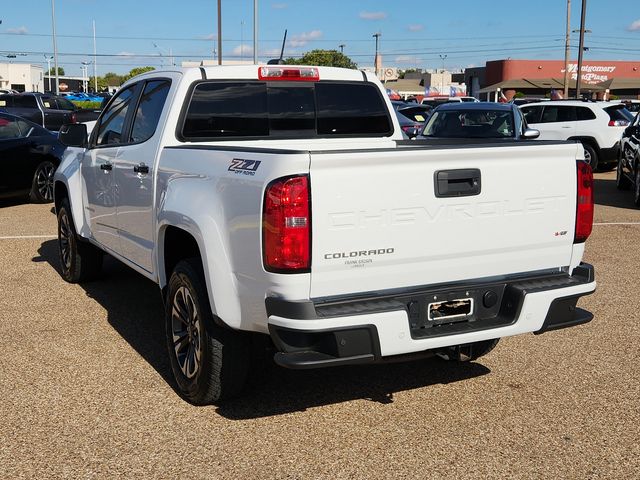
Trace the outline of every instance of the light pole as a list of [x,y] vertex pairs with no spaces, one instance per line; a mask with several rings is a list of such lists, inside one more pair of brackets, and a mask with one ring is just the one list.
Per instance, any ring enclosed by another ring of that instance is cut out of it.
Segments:
[[340,51],[341,55],[342,54],[344,50],[344,47],[347,45],[343,44],[341,44],[339,45]]
[[57,44],[56,33],[55,10],[55,0],[51,0],[52,12],[52,32],[54,55],[55,81],[55,89],[56,95],[59,95],[59,80],[58,61]]
[[576,91],[576,99],[580,99],[581,73],[583,57],[584,41],[585,27],[586,5],[586,0],[582,0],[581,20],[580,27],[579,47],[578,58],[577,72]]
[[46,55],[44,55],[45,59],[47,63],[47,67],[48,85],[48,91],[50,94],[51,90],[51,68],[50,64],[52,59],[53,59],[53,56],[50,57]]
[[445,61],[448,55],[446,54],[440,54],[439,56],[442,61],[441,80],[441,94],[443,93],[444,89],[444,75],[445,65]]
[[88,87],[88,66],[92,63],[83,61],[82,64],[82,68],[84,72],[83,75],[83,89],[84,93],[87,93]]
[[376,77],[378,77],[378,48],[379,38],[381,34],[382,33],[378,32],[376,33],[371,36],[375,38],[375,47],[374,68]]
[[565,50],[565,58],[564,63],[565,67],[564,78],[564,99],[568,99],[569,93],[569,69],[570,41],[570,24],[571,0],[567,0],[567,8],[566,27]]

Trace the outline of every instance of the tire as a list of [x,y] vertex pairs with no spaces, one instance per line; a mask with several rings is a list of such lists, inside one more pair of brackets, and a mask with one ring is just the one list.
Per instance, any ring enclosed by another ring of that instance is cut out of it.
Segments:
[[598,170],[598,156],[594,148],[590,145],[586,143],[583,143],[584,150],[585,156],[585,160],[589,163],[591,167],[594,172]]
[[207,405],[234,397],[240,394],[247,380],[251,355],[251,339],[249,334],[230,330],[216,324],[209,302],[201,261],[198,257],[179,261],[170,277],[165,304],[165,329],[167,346],[171,367],[176,383],[178,393],[186,400],[195,405]]
[[103,256],[103,252],[91,244],[87,242],[79,240],[73,223],[69,201],[65,198],[61,203],[57,213],[58,225],[58,237],[59,255],[61,267],[61,275],[68,283],[77,283],[87,281],[96,277],[100,272],[102,266]]
[[623,155],[622,153],[617,163],[616,172],[616,186],[618,190],[628,190],[631,185],[629,178],[625,175],[622,168]]
[[53,176],[57,167],[52,161],[44,161],[39,164],[36,169],[32,181],[32,186],[29,197],[32,203],[49,203],[53,201]]
[[499,339],[494,339],[490,340],[482,341],[460,345],[448,348],[443,353],[439,354],[440,358],[450,361],[465,362],[474,361],[483,356],[488,354],[495,348],[499,341]]
[[635,177],[634,188],[634,203],[636,207],[640,207],[640,164],[636,165],[634,179]]

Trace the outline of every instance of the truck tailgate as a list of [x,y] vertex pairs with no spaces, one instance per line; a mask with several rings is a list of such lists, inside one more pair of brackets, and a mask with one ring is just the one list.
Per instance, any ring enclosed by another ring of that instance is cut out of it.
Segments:
[[[528,143],[504,147],[487,146],[462,148],[414,148],[340,152],[312,152],[310,165],[312,218],[312,247],[311,298],[444,283],[544,270],[569,265],[572,252],[576,206],[576,158],[578,147],[574,144],[537,144]],[[452,196],[456,190],[463,190],[463,196]]]

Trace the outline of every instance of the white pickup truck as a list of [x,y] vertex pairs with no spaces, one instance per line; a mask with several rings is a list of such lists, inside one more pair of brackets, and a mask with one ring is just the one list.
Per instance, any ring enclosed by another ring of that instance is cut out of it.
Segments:
[[596,290],[593,267],[580,262],[593,219],[592,175],[580,144],[564,142],[469,143],[433,145],[405,140],[382,85],[369,73],[341,68],[279,66],[230,66],[154,71],[129,80],[104,110],[88,139],[84,124],[63,127],[59,138],[70,147],[54,178],[62,276],[69,282],[84,282],[99,273],[104,251],[159,284],[166,308],[166,344],[179,393],[193,404],[207,404],[239,394],[253,368],[261,340],[272,346],[276,363],[287,368],[309,368],[393,360],[437,354],[452,361],[473,360],[490,351],[501,337],[530,332],[538,333],[588,322],[593,315],[575,306],[578,299]]

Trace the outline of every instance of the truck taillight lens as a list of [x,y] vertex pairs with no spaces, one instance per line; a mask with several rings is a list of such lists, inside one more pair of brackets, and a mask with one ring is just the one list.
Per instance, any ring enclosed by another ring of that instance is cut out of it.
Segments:
[[71,118],[70,119],[71,123],[77,123],[77,116],[75,112],[71,114]]
[[310,194],[308,176],[297,176],[279,179],[269,184],[265,193],[263,212],[263,258],[264,266],[267,271],[282,273],[298,273],[309,271],[311,258],[310,211]]
[[593,176],[591,166],[582,161],[577,161],[577,205],[575,231],[574,243],[580,243],[585,242],[590,235],[592,230],[594,209],[593,184]]

